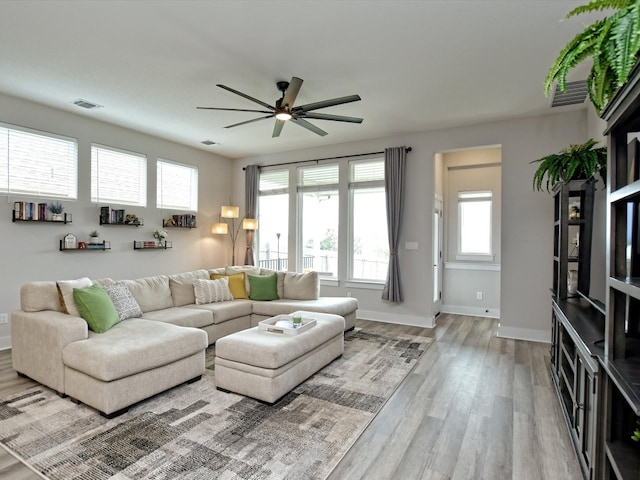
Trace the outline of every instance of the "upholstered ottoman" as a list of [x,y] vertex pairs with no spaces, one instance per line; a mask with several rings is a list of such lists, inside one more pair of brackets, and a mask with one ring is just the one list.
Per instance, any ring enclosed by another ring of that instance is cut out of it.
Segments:
[[289,335],[265,331],[255,327],[220,338],[216,343],[215,372],[216,387],[221,390],[231,391],[269,403],[275,402],[299,384],[343,353],[344,347],[344,318],[338,315],[303,311],[297,311],[304,318],[314,318],[317,323],[312,328],[294,335]]

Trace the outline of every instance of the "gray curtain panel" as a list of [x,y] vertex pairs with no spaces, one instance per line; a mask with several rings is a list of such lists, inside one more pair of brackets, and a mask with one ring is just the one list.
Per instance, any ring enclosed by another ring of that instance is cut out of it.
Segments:
[[404,181],[406,165],[406,147],[385,148],[385,186],[389,251],[389,264],[387,277],[381,299],[393,302],[402,302],[403,298],[398,257],[398,244],[403,206]]
[[[245,168],[245,198],[246,218],[257,218],[257,214],[259,187],[259,174],[260,170],[258,165],[250,165]],[[246,230],[246,250],[244,262],[245,265],[255,265],[254,252],[254,245],[255,231],[250,230]]]

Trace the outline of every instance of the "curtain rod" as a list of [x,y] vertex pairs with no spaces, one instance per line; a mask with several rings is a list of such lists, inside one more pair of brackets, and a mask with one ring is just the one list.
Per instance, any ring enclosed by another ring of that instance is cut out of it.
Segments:
[[[287,165],[294,164],[308,163],[312,162],[316,162],[327,160],[350,158],[373,155],[386,153],[383,151],[377,151],[379,152],[374,152],[355,154],[322,158],[318,159],[314,159],[298,161],[280,163],[274,164],[264,165],[264,167],[271,167]],[[407,146],[405,149],[406,152],[411,152],[412,148]],[[245,170],[246,166],[242,168]]]

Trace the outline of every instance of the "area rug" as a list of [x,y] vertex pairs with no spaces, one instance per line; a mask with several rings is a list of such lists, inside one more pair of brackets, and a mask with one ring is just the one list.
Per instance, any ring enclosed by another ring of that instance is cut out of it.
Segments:
[[108,420],[89,407],[74,404],[44,387],[39,386],[0,401],[0,443],[30,467],[50,479],[63,480],[142,479],[322,479],[328,475],[410,371],[431,342],[432,338],[385,334],[357,330],[346,334],[344,354],[271,406],[236,394],[216,390],[213,366],[214,348],[207,350],[207,371],[200,381],[177,387],[138,404],[119,417]]

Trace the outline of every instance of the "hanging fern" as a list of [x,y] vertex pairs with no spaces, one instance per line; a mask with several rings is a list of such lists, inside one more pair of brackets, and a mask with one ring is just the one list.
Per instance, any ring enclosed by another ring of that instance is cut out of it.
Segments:
[[617,89],[626,82],[639,57],[640,47],[640,0],[593,0],[587,4],[576,8],[567,14],[566,18],[570,18],[579,14],[612,9],[618,10],[613,14],[590,25],[586,29],[575,36],[561,51],[549,71],[544,83],[544,91],[547,96],[553,84],[557,81],[559,90],[566,91],[567,73],[588,58],[593,58],[593,65],[587,81],[589,97],[599,114]]

